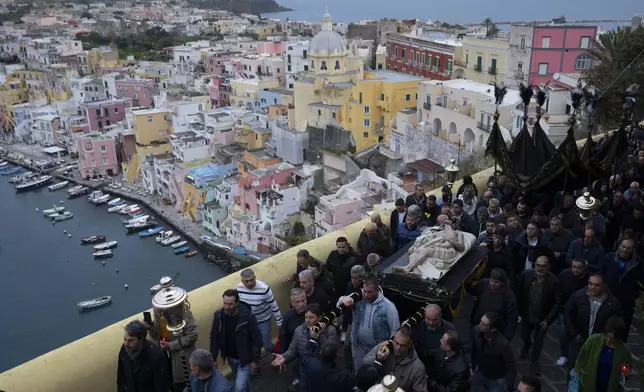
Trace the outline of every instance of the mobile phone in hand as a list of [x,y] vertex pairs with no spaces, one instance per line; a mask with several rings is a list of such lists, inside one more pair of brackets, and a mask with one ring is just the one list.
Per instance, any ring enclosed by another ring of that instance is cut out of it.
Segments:
[[144,311],[143,314],[144,322],[150,325],[152,324],[152,320],[151,313],[148,311]]

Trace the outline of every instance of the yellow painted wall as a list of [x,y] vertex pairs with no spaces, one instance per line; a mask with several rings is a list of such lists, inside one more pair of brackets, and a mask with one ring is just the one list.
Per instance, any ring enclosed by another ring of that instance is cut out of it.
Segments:
[[[467,65],[464,69],[465,73],[465,78],[478,82],[488,84],[497,80],[502,80],[507,70],[507,62],[509,51],[509,42],[505,40],[470,38],[464,38],[462,48],[457,52],[455,52],[455,60],[464,63],[467,61]],[[496,59],[496,74],[490,72],[491,63],[493,58]],[[482,57],[482,64],[480,72],[476,70],[478,56]]]
[[206,194],[206,190],[200,190],[192,184],[183,181],[184,202],[182,208],[182,212],[183,212],[190,216],[195,216],[199,209],[200,204],[204,203]]
[[18,88],[16,89],[0,90],[0,106],[8,106],[26,102],[28,101],[28,92],[26,88]]
[[134,127],[136,143],[142,145],[148,145],[155,141],[168,141],[171,134],[174,133],[172,122],[172,113],[169,111],[158,112],[147,114],[143,113],[138,115],[136,111],[133,112],[134,116]]
[[138,180],[139,176],[139,165],[140,163],[138,154],[134,154],[131,158],[131,160],[127,162],[122,162],[122,171],[127,181],[133,181]]

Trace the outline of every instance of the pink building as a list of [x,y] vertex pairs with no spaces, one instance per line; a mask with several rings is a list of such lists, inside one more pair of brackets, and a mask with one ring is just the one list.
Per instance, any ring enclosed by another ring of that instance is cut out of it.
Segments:
[[125,98],[130,99],[132,103],[132,107],[151,108],[154,104],[153,97],[159,93],[158,84],[151,79],[122,79],[115,81],[116,89],[118,98]]
[[208,86],[209,94],[211,98],[213,108],[214,107],[224,107],[230,105],[230,85],[228,77],[221,76],[217,76],[212,78],[210,83]]
[[206,55],[205,66],[207,73],[219,76],[224,75],[225,71],[225,64],[231,57],[230,53],[226,52],[224,53],[220,52]]
[[95,132],[103,130],[103,128],[124,120],[126,109],[131,107],[131,101],[127,99],[113,99],[109,100],[91,101],[82,103],[81,107],[85,112],[86,117],[90,132]]
[[258,42],[256,50],[258,54],[278,55],[285,53],[286,49],[286,42]]
[[78,154],[79,167],[82,177],[86,178],[98,175],[111,176],[116,175],[119,171],[119,167],[116,150],[116,143],[114,138],[98,133],[90,133],[76,137],[76,142]]
[[253,55],[248,55],[244,56],[236,57],[230,59],[231,66],[236,75],[243,78],[262,78],[277,79],[281,85],[284,85],[285,79],[285,62],[283,58],[277,57],[272,57]]
[[[283,185],[292,175],[295,168],[291,165],[276,164],[265,168],[261,168],[250,171],[247,178],[240,180],[240,206],[245,213],[253,216],[258,217],[260,213],[260,207],[258,201],[262,193],[271,188],[272,184]],[[280,166],[288,168],[285,170],[279,170]]]
[[539,85],[550,81],[555,73],[579,73],[588,69],[593,65],[590,57],[585,53],[594,47],[598,32],[598,26],[558,25],[534,26],[534,31],[531,51],[530,72],[529,83]]

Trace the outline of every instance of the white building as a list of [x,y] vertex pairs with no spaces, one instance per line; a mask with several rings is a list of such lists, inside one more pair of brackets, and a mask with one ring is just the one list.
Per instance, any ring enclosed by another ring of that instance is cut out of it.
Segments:
[[534,27],[525,25],[512,25],[510,31],[509,37],[510,43],[510,49],[507,61],[507,71],[504,79],[504,83],[511,88],[518,89],[520,82],[527,83],[530,73],[531,47],[534,33]]
[[170,142],[172,146],[172,154],[179,160],[183,162],[188,162],[203,159],[208,157],[210,140],[203,136],[199,135],[193,131],[189,131],[185,132],[175,133],[170,136]]
[[297,75],[302,72],[308,72],[308,55],[309,41],[300,41],[296,42],[290,42],[287,44],[286,57],[286,87],[293,90]]

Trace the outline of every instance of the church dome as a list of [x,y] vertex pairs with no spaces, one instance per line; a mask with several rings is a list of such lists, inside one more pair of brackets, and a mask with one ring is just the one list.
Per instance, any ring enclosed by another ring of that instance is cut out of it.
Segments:
[[323,16],[321,30],[314,36],[309,45],[309,54],[315,56],[343,55],[347,53],[346,42],[343,37],[332,29],[332,19],[327,10]]

